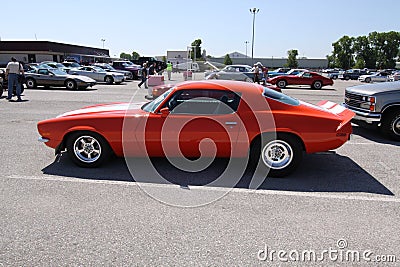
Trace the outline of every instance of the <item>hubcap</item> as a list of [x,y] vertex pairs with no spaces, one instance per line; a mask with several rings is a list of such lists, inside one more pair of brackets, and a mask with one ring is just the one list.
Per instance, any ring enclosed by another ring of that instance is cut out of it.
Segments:
[[280,140],[274,140],[265,145],[262,152],[262,157],[264,164],[266,164],[269,168],[274,169],[282,169],[288,166],[291,162],[293,158],[293,151],[290,145],[284,141]]
[[392,127],[393,125],[393,131],[395,134],[400,136],[400,116],[398,116],[393,122]]
[[97,160],[98,160],[101,155],[101,146],[97,139],[91,136],[82,136],[78,138],[77,138],[75,142],[74,143],[74,152],[77,158],[83,162],[87,163],[91,163],[96,161]]

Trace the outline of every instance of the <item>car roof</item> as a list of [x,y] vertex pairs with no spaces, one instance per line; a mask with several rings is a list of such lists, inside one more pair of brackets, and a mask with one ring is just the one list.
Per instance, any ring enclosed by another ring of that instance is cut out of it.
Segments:
[[202,80],[200,81],[190,81],[179,83],[176,86],[178,90],[189,89],[193,90],[210,89],[228,90],[236,92],[255,92],[259,89],[259,92],[263,92],[263,86],[255,83],[243,82],[239,81],[227,80]]

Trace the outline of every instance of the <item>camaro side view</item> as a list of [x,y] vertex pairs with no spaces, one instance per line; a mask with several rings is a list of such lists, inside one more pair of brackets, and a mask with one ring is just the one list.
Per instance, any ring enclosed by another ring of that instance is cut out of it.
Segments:
[[[79,166],[88,167],[97,167],[106,161],[112,153],[120,157],[165,157],[168,149],[168,156],[176,157],[183,156],[188,158],[204,156],[243,158],[250,156],[250,161],[259,163],[265,170],[265,175],[280,177],[290,173],[301,163],[303,152],[310,153],[326,151],[338,148],[349,139],[352,129],[350,121],[354,116],[353,112],[335,103],[324,101],[316,105],[309,104],[257,84],[237,81],[211,81],[191,81],[178,84],[150,102],[144,104],[136,103],[115,103],[92,106],[62,114],[56,118],[38,122],[38,130],[41,136],[40,140],[59,153],[66,150],[71,160]],[[205,139],[210,140],[215,144],[214,150],[199,149]],[[122,139],[127,133],[129,140]]]

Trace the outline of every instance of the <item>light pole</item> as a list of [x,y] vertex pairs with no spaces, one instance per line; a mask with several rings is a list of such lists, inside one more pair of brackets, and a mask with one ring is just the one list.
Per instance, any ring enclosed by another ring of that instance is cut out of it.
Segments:
[[103,50],[104,48],[104,43],[106,40],[105,39],[101,39],[101,41],[103,44]]
[[247,52],[247,46],[249,42],[247,41],[245,41],[246,53],[246,62],[248,61],[247,57],[248,59]]
[[254,38],[255,22],[255,16],[259,11],[259,9],[257,8],[252,8],[254,9],[250,9],[250,11],[253,15],[253,25],[252,40],[252,65],[254,62],[253,63],[254,54]]

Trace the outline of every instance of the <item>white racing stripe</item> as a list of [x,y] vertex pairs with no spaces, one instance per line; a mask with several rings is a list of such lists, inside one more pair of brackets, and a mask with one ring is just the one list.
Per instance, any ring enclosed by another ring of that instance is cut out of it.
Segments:
[[[350,195],[345,193],[339,194],[340,193],[317,192],[301,192],[277,190],[264,190],[260,189],[258,190],[238,188],[225,188],[201,186],[187,186],[189,187],[181,190],[188,190],[229,191],[239,193],[247,193],[267,195],[293,196],[302,197],[307,197],[331,199],[366,201],[389,202],[400,203],[400,199],[395,196],[387,196],[377,195],[370,193],[361,193],[364,195]],[[121,181],[99,180],[84,179],[53,176],[44,175],[42,176],[25,176],[11,175],[6,177],[1,177],[0,179],[32,180],[41,180],[59,182],[85,183],[96,184],[104,184],[128,186],[141,187],[154,187],[170,189],[176,189],[181,187],[179,185],[171,184],[156,184]]]

